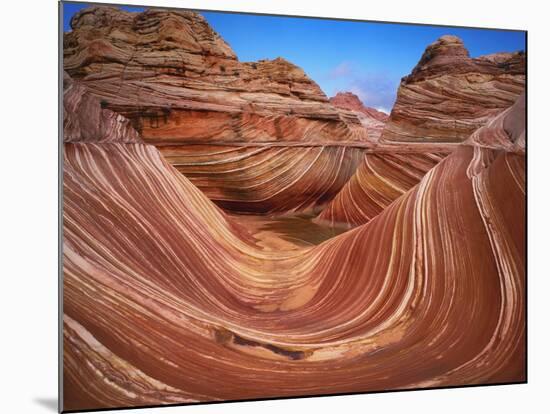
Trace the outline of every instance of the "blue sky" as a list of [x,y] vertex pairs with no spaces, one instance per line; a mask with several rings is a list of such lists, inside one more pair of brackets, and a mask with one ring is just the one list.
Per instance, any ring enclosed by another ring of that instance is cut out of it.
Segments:
[[[400,79],[409,73],[419,60],[426,46],[445,34],[457,35],[463,40],[472,57],[498,52],[525,50],[525,34],[521,32],[481,29],[466,29],[460,28],[315,19],[209,12],[201,12],[214,29],[229,43],[241,61],[256,61],[262,59],[271,59],[281,56],[299,66],[316,81],[329,97],[340,91],[351,91],[357,94],[366,105],[389,111],[393,105]],[[64,3],[64,31],[70,30],[70,18],[79,10],[87,6],[82,3]],[[127,11],[143,11],[145,8],[120,6]]]

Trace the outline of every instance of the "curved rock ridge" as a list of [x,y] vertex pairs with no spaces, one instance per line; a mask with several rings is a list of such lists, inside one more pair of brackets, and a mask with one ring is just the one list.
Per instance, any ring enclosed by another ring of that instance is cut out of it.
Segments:
[[[339,92],[328,100],[336,107],[343,110],[350,111],[352,115],[357,117],[360,121],[362,125],[366,130],[369,141],[375,143],[378,141],[388,117],[388,115],[382,112],[364,105],[357,96],[351,92]],[[346,111],[342,116],[348,115]]]
[[72,79],[64,71],[63,86],[63,142],[111,142],[132,143],[143,142],[136,130],[131,126],[130,121],[119,114],[105,108],[100,99],[92,94],[86,87],[79,82]]
[[[386,208],[397,198],[414,186],[426,173],[451,152],[452,146],[435,148],[439,151],[420,151],[419,145],[409,144],[406,152],[399,153],[394,150],[387,153],[382,151],[365,154],[363,162],[350,180],[318,216],[316,222],[338,227],[352,227],[366,223]],[[523,92],[513,105],[488,121],[486,125],[475,131],[462,145],[467,145],[511,152],[525,153],[525,96]],[[416,146],[418,152],[413,152]]]
[[256,62],[240,62],[230,47],[208,24],[200,14],[189,11],[171,11],[150,9],[142,13],[131,13],[111,7],[93,7],[78,12],[71,21],[72,31],[64,34],[64,68],[70,76],[83,82],[103,102],[105,107],[128,118],[144,140],[151,143],[169,142],[292,141],[332,142],[337,141],[367,141],[367,134],[357,117],[348,115],[344,116],[332,106],[317,84],[308,77],[301,68],[281,58]]
[[366,223],[378,215],[394,201],[419,182],[425,174],[445,157],[450,151],[442,151],[438,152],[384,152],[366,153],[361,163],[352,177],[322,211],[314,221],[336,227],[350,228]]
[[173,146],[167,145],[159,147],[163,157],[219,206],[233,212],[262,214],[299,212],[304,213],[318,213],[341,189],[353,175],[360,163],[366,148],[357,147],[322,145],[313,146],[285,145],[249,145],[241,146],[187,145]]
[[444,36],[429,45],[411,74],[402,79],[396,101],[381,137],[381,141],[387,144],[405,142],[462,142],[495,115],[512,105],[524,89],[526,60],[524,52],[501,53],[475,58],[470,57],[461,40],[454,36]]
[[[139,144],[66,144],[64,154],[64,410],[290,396],[519,381],[525,380],[525,159],[524,153],[464,144],[426,173],[419,183],[401,196],[368,223],[312,247],[287,251],[266,251],[252,244],[238,226],[160,155],[154,146]],[[510,126],[505,122],[490,125],[495,133]]]
[[522,93],[513,106],[505,110],[491,120],[483,127],[474,132],[463,144],[479,146],[486,148],[497,149],[504,149],[511,152],[525,153],[526,137],[525,125],[526,107],[525,93]]

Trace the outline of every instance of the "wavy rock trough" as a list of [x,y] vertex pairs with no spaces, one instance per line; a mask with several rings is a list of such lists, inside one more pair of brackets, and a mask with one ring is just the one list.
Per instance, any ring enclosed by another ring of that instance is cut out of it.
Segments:
[[159,148],[165,159],[187,177],[218,205],[228,210],[249,213],[262,213],[317,212],[334,197],[353,175],[359,165],[365,148],[357,147],[322,145],[315,146],[281,145],[259,146],[255,145],[239,146],[186,145],[184,146],[163,146]]
[[[310,248],[278,252],[266,251],[251,244],[239,227],[148,144],[64,144],[64,409],[73,409],[316,394],[434,386],[522,381],[525,377],[524,343],[525,243],[525,162],[516,107],[478,133],[486,142],[494,136],[493,145],[464,144],[425,175],[420,182],[367,224]],[[503,136],[518,147],[512,150],[497,143]]]
[[447,35],[428,46],[412,73],[402,79],[396,101],[380,140],[387,144],[403,142],[460,142],[465,140],[477,129],[484,125],[488,120],[513,104],[524,89],[526,60],[523,52],[503,53],[471,58],[461,39]]

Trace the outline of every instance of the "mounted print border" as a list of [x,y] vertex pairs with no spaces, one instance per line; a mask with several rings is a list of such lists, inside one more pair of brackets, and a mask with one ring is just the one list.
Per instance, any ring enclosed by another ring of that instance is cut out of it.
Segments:
[[526,152],[527,31],[445,26],[70,2],[60,3],[60,268],[60,411],[67,412],[149,407],[521,383],[527,382]]

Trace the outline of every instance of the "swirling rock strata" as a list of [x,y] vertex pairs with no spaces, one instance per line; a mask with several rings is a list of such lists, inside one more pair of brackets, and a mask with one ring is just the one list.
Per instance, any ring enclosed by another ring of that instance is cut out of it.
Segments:
[[494,149],[504,149],[511,152],[525,153],[526,137],[525,123],[526,111],[526,104],[525,93],[523,93],[514,104],[514,105],[504,111],[496,117],[490,120],[486,126],[474,132],[465,142],[465,144]]
[[[155,147],[141,144],[94,144],[68,143],[64,152],[64,410],[302,395],[525,381],[525,157],[522,152],[473,144],[460,147],[432,169],[414,186],[368,223],[312,247],[287,251],[264,251],[248,241],[230,219],[182,175],[165,162]],[[485,142],[492,136],[521,137],[518,125],[510,128],[511,111],[502,122],[490,123],[482,135]]]
[[402,79],[398,92],[397,99],[382,135],[381,140],[386,143],[399,142],[461,142],[468,138],[473,132],[499,113],[512,105],[524,89],[526,60],[523,52],[511,53],[501,53],[471,59],[461,40],[454,36],[443,36],[427,48],[413,72]]
[[200,14],[189,11],[170,11],[150,9],[142,13],[132,13],[109,7],[92,7],[78,12],[71,20],[72,31],[64,34],[64,68],[71,77],[82,81],[102,102],[105,107],[128,118],[145,141],[152,143],[164,142],[273,141],[306,141],[325,142],[366,140],[368,136],[357,117],[343,116],[330,103],[317,84],[308,77],[301,68],[281,58],[256,62],[240,62],[231,48],[208,24]]
[[356,169],[360,164],[365,148],[330,145],[256,145],[236,146],[192,145],[170,146],[159,146],[163,157],[218,205],[232,212],[268,214],[273,213],[307,212],[318,213],[341,189],[353,175]]
[[450,151],[434,152],[415,152],[411,151],[403,152],[369,152],[364,155],[363,160],[352,177],[316,218],[316,222],[338,227],[352,227],[366,223],[380,213],[394,201],[419,182],[425,174],[446,156]]
[[[182,145],[158,145],[164,157],[218,205],[230,211],[261,214],[298,212],[303,213],[317,213],[334,197],[353,175],[366,148],[362,146],[298,144],[286,143],[285,144],[215,145],[186,144]],[[75,81],[65,74],[64,81],[64,142],[99,143],[143,143],[138,133],[126,118],[121,115],[103,107],[99,99],[89,92],[88,88],[79,81]]]

